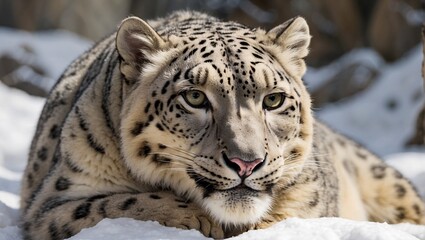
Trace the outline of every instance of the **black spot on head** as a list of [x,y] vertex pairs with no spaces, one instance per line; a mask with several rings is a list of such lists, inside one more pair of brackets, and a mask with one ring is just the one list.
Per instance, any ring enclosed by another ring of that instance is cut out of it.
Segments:
[[206,58],[210,56],[214,51],[215,50],[210,50],[212,51],[203,54],[202,57],[202,58]]
[[164,131],[164,130],[163,126],[159,123],[157,123],[156,126],[160,131]]
[[241,41],[240,44],[244,46],[249,46],[249,43],[245,42],[246,41]]
[[170,83],[170,81],[166,81],[162,89],[161,90],[161,94],[165,94],[167,91],[167,89]]
[[160,100],[156,100],[154,103],[155,113],[157,115],[159,115],[159,111],[160,113],[163,109],[163,104]]
[[264,58],[262,56],[255,53],[252,53],[252,54],[255,58],[262,59]]
[[148,118],[148,123],[145,124],[145,128],[146,127],[150,125],[148,124],[154,120],[154,116],[153,115],[149,115]]
[[178,207],[181,208],[188,208],[188,205],[184,204],[179,204]]
[[133,136],[136,136],[142,133],[145,124],[142,122],[137,122],[131,130],[132,131],[130,131]]
[[148,196],[152,199],[156,199],[154,200],[161,199],[161,197],[155,194],[151,194]]
[[91,202],[85,202],[81,204],[75,209],[74,214],[73,216],[75,220],[76,220],[87,217],[90,214]]
[[175,82],[179,79],[181,74],[181,70],[179,70],[174,76],[172,80],[174,82]]
[[386,167],[383,165],[372,165],[371,167],[371,171],[374,178],[377,179],[381,179],[385,177],[386,173]]
[[144,112],[147,113],[149,112],[151,104],[149,101],[145,107]]
[[182,54],[184,54],[188,51],[189,47],[187,45],[184,50],[183,49]]
[[119,209],[124,211],[130,209],[132,205],[133,206],[137,201],[138,200],[134,197],[131,197],[124,201],[120,207],[121,208]]
[[49,137],[52,139],[56,139],[60,136],[61,130],[59,126],[55,124],[54,124],[50,130]]
[[59,177],[55,184],[55,188],[58,192],[59,191],[67,190],[71,184],[71,183],[68,179],[63,177]]

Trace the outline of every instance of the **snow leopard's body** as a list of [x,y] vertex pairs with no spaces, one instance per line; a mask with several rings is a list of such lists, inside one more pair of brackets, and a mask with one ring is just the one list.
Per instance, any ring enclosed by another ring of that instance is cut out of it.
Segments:
[[424,204],[410,183],[397,172],[365,149],[314,120],[310,108],[310,98],[301,79],[305,71],[303,58],[307,55],[310,38],[308,28],[303,18],[295,18],[267,32],[259,29],[251,29],[233,22],[222,22],[212,17],[194,12],[177,12],[167,18],[149,22],[150,26],[135,17],[125,19],[117,33],[100,42],[69,66],[51,92],[42,113],[32,145],[22,188],[22,216],[25,239],[60,239],[72,236],[83,228],[92,226],[104,218],[128,217],[141,220],[155,220],[167,226],[197,229],[206,235],[218,238],[252,228],[262,228],[288,217],[310,217],[339,216],[353,219],[398,222],[425,223]]

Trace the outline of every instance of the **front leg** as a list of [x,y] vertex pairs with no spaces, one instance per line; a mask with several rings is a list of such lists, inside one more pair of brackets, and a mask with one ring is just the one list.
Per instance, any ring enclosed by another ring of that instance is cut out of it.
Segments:
[[138,193],[102,194],[81,198],[71,199],[58,196],[46,198],[39,204],[33,204],[31,208],[24,214],[24,239],[63,239],[74,235],[84,228],[87,228],[95,225],[104,218],[115,218],[126,217],[141,220],[148,220],[157,221],[161,224],[167,226],[185,229],[195,229],[200,231],[206,236],[216,238],[223,238],[224,234],[221,226],[215,222],[195,204],[186,202],[173,194],[168,192],[157,192],[153,193]]

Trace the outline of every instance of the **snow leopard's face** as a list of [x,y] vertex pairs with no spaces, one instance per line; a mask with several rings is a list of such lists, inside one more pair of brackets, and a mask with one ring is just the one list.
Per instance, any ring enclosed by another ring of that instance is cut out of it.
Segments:
[[[304,71],[304,63],[297,53],[306,54],[309,39],[308,30],[304,20],[299,18],[286,23],[267,33],[261,30],[252,30],[236,23],[216,22],[193,24],[185,32],[161,38],[146,25],[135,31],[126,30],[126,21],[117,35],[142,50],[145,64],[136,75],[136,85],[125,100],[122,127],[122,144],[127,163],[133,173],[143,180],[153,185],[171,189],[196,200],[217,219],[223,223],[242,224],[255,223],[272,207],[274,188],[288,183],[301,169],[305,156],[309,153],[312,135],[312,119],[310,109],[310,99],[300,79]],[[118,42],[118,51],[126,59],[126,49],[122,50]],[[146,23],[133,21],[131,26],[136,29],[134,25]],[[123,74],[127,76],[132,74],[124,70]],[[143,41],[142,47],[134,42]]]

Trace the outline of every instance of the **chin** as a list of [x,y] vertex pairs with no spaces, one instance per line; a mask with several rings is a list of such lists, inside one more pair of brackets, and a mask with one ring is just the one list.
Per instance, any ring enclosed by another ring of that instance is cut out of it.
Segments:
[[247,188],[235,188],[233,189],[216,191],[208,195],[203,201],[203,206],[210,214],[210,215],[223,224],[227,225],[240,226],[254,224],[261,220],[267,213],[271,207],[272,201],[272,197],[266,193],[257,191]]

